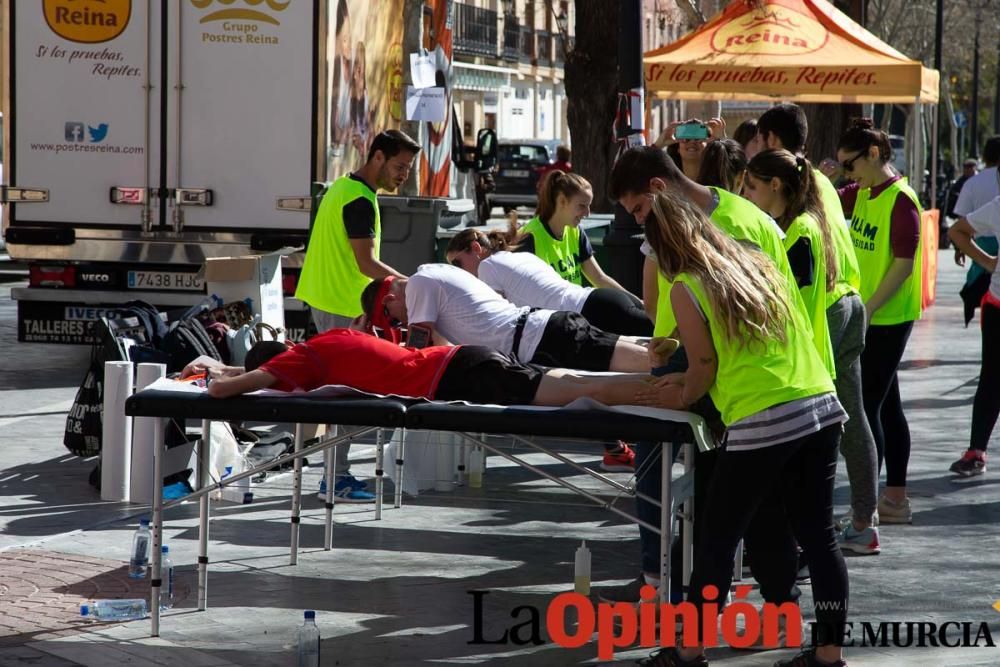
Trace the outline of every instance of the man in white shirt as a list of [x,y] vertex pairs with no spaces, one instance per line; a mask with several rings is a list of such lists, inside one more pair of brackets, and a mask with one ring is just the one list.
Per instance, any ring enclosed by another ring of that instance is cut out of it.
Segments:
[[983,171],[968,179],[963,185],[953,212],[958,217],[965,217],[974,211],[983,207],[993,199],[1000,194],[1000,186],[998,186],[997,169],[1000,162],[1000,134],[988,139],[984,147],[983,158],[986,167]]
[[[961,219],[982,208],[1000,194],[1000,179],[998,179],[998,166],[1000,166],[1000,134],[989,138],[984,146],[983,157],[987,167],[983,171],[967,180],[963,186],[954,209],[954,214]],[[983,268],[976,263],[972,263],[968,270],[965,284],[960,293],[964,303],[966,325],[974,317],[974,313],[987,289],[989,279]],[[995,255],[998,251],[997,236],[989,232],[975,234],[974,243],[986,253]],[[956,244],[955,251],[955,262],[960,265],[965,265],[965,255]]]
[[374,324],[387,320],[414,330],[429,333],[428,339],[437,344],[474,344],[486,346],[514,356],[523,361],[545,366],[597,371],[649,372],[650,364],[646,348],[594,327],[577,313],[519,307],[507,301],[485,283],[460,268],[445,264],[424,264],[409,278],[389,278],[369,284],[362,296],[362,306]]

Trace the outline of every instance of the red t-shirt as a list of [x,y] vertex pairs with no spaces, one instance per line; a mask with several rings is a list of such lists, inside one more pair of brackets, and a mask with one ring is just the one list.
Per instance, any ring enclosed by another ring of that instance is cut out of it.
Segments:
[[328,385],[345,385],[367,392],[430,399],[434,397],[440,379],[457,347],[430,347],[418,350],[401,347],[393,343],[359,331],[334,328],[315,336],[266,362],[259,369],[274,376],[278,380],[271,388],[284,391],[309,390]]

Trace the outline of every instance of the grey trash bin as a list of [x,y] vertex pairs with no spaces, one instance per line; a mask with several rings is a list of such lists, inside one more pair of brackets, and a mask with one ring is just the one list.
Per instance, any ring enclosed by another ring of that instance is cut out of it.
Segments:
[[[451,200],[443,198],[386,196],[378,196],[382,229],[380,260],[407,276],[413,274],[419,265],[436,261],[436,239],[439,225],[447,226],[459,223],[464,212],[459,204],[465,200]],[[468,209],[474,208],[469,202]]]

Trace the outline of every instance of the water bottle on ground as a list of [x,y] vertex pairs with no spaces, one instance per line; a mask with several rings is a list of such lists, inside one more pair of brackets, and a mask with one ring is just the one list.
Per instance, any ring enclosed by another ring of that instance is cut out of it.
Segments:
[[152,539],[148,519],[141,519],[139,528],[135,532],[133,539],[131,556],[129,566],[129,577],[135,579],[141,579],[145,577],[149,559],[149,549]]
[[105,599],[90,601],[80,607],[81,616],[87,619],[96,619],[102,621],[124,621],[141,619],[147,617],[147,601],[143,599]]
[[161,610],[171,608],[174,603],[174,566],[169,555],[169,547],[164,545],[161,550],[162,554],[161,559],[161,575],[160,606]]
[[315,611],[309,610],[304,612],[304,623],[298,629],[298,667],[319,667],[320,663],[320,634],[318,628],[315,623]]

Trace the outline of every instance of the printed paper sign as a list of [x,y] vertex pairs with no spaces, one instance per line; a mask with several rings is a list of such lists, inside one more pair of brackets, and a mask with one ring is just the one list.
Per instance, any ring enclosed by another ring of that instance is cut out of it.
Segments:
[[415,53],[410,53],[411,73],[414,88],[419,89],[434,87],[436,84],[436,72],[433,60],[431,56],[427,54]]
[[418,89],[412,86],[407,86],[406,103],[406,119],[412,121],[443,122],[446,118],[446,105],[445,88],[437,87]]

